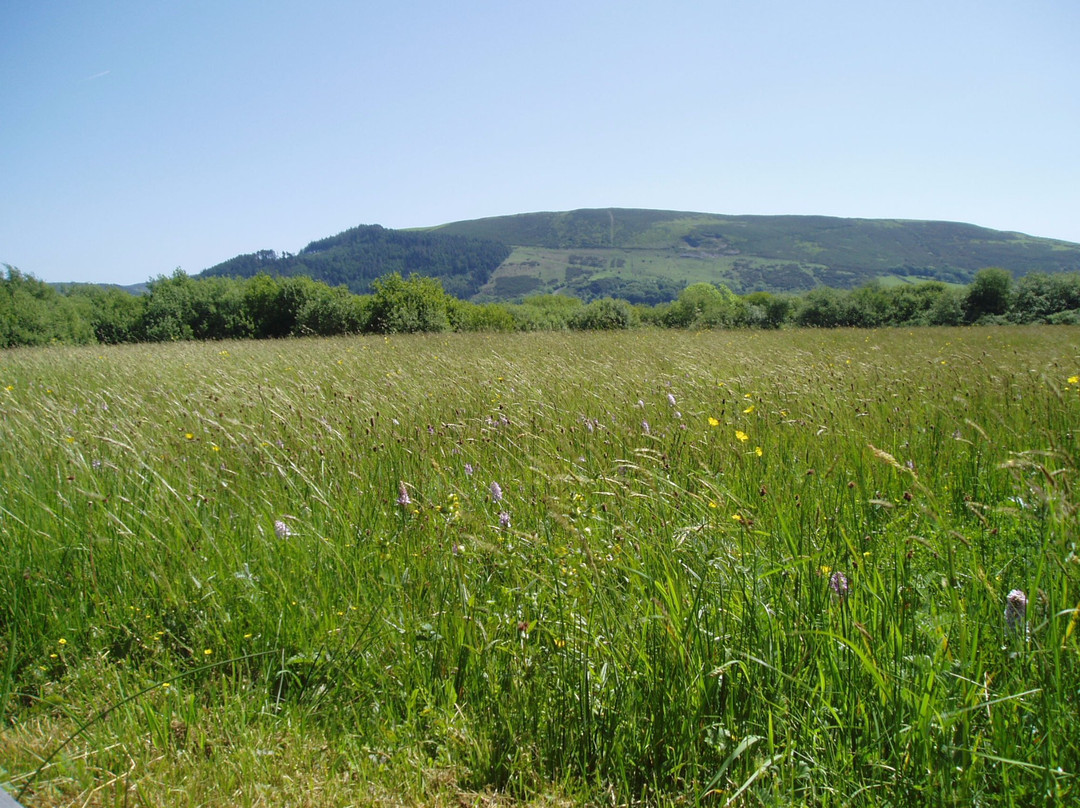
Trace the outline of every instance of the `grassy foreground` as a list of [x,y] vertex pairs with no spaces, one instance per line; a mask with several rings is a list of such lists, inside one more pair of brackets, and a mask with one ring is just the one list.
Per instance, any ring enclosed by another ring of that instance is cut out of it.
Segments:
[[9,351],[0,356],[0,784],[29,805],[385,805],[408,804],[1023,805],[1080,801],[1080,580],[1077,472],[1080,467],[1080,331],[1064,327],[901,331],[468,335]]

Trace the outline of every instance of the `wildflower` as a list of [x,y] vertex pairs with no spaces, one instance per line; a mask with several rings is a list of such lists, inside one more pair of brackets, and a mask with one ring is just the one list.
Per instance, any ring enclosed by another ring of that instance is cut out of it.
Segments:
[[744,442],[748,441],[748,435],[740,430],[735,430],[735,436],[740,442]]
[[397,502],[401,507],[407,506],[411,503],[411,499],[408,493],[406,486],[404,482],[399,482],[399,495]]
[[510,516],[508,512],[502,511],[499,515],[499,525],[501,529],[509,529],[511,525],[511,521]]
[[849,581],[842,571],[834,571],[829,580],[829,587],[839,599],[843,599],[848,594],[849,588]]
[[720,424],[719,420],[714,417],[709,416],[708,421],[709,427],[716,427]]
[[471,476],[474,472],[474,466],[470,463],[465,463],[464,467],[464,471],[467,476]]
[[754,450],[755,454],[759,457],[763,456],[763,451],[762,447],[758,446],[756,446]]
[[294,534],[288,526],[283,520],[275,520],[274,525],[274,529],[276,536],[280,539],[284,539]]
[[1016,633],[1026,629],[1027,596],[1021,589],[1013,589],[1008,593],[1004,616],[1007,630],[1012,633]]
[[[1070,384],[1080,384],[1080,375],[1074,375],[1069,377],[1067,381]],[[7,389],[11,389],[10,387]]]
[[61,638],[57,641],[60,646],[64,646],[67,644],[67,640],[65,638]]
[[645,435],[649,435],[651,431],[650,430],[650,426],[647,420],[642,420],[642,429]]
[[743,410],[744,415],[745,414],[750,414],[754,412],[755,406],[754,404],[751,404]]
[[668,393],[667,398],[669,405],[673,408],[677,406],[675,397],[672,393]]
[[503,497],[503,493],[501,488],[497,482],[493,481],[490,486],[490,494],[493,502],[497,503],[501,501]]

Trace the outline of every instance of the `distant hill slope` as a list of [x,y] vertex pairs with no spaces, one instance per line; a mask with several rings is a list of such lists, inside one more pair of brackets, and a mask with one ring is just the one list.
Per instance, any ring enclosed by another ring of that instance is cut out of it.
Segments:
[[734,216],[689,212],[613,208],[520,214],[466,221],[409,230],[389,230],[376,225],[361,226],[312,243],[295,255],[264,251],[238,256],[201,274],[248,277],[262,271],[280,275],[307,275],[334,285],[345,284],[354,292],[369,292],[371,281],[392,271],[437,276],[451,295],[478,300],[511,299],[534,293],[560,292],[588,299],[609,295],[647,304],[673,299],[684,285],[700,281],[724,283],[739,294],[754,291],[801,291],[821,285],[848,288],[874,281],[901,283],[932,279],[966,284],[981,267],[1001,266],[1018,276],[1032,272],[1080,271],[1080,245],[952,222],[852,219],[817,216]]
[[447,292],[464,299],[474,295],[489,279],[491,274],[511,253],[510,247],[502,242],[481,237],[425,231],[390,230],[377,225],[357,226],[334,236],[313,241],[297,254],[278,254],[270,250],[241,255],[205,270],[200,276],[250,277],[261,272],[282,276],[306,275],[334,286],[344,284],[354,293],[369,293],[373,280],[395,271],[405,276],[414,272],[439,278]]
[[890,283],[932,279],[967,284],[979,268],[1001,266],[1018,276],[1032,272],[1080,271],[1080,245],[952,222],[854,219],[817,216],[732,216],[686,212],[627,209],[594,209],[567,212],[523,214],[452,223],[431,231],[500,240],[516,247],[481,292],[496,298],[537,291],[566,291],[587,297],[608,293],[634,300],[635,292],[648,299],[650,290],[699,281],[723,282],[739,294],[754,291],[801,291],[820,285],[848,288],[878,279]]

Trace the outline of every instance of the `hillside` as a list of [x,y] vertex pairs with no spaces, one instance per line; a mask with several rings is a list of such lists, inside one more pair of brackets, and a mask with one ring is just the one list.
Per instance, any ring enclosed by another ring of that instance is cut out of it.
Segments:
[[307,275],[333,286],[345,285],[354,293],[370,292],[372,280],[393,272],[406,276],[414,272],[439,278],[447,292],[463,299],[472,296],[488,281],[492,273],[511,253],[510,247],[500,241],[467,235],[432,232],[393,230],[376,225],[356,227],[334,236],[313,241],[296,254],[278,254],[270,249],[238,256],[204,271],[201,276],[250,277],[261,272],[281,276]]
[[203,275],[250,277],[259,272],[281,275],[305,275],[358,292],[369,292],[371,281],[389,272],[418,273],[439,278],[447,292],[476,300],[508,300],[535,293],[564,293],[587,299],[610,295],[645,304],[673,299],[684,285],[700,281],[724,283],[737,293],[803,291],[820,285],[849,289],[869,282],[904,283],[927,279],[966,284],[981,267],[1000,266],[1019,276],[1036,271],[1051,273],[1080,270],[1080,245],[952,222],[855,219],[815,216],[734,216],[689,212],[630,209],[591,209],[510,215],[408,230],[390,230],[371,224],[313,242],[295,255],[261,251],[237,257],[204,271]]
[[852,219],[816,216],[729,216],[688,212],[620,209],[525,214],[453,223],[432,229],[436,232],[502,240],[515,246],[514,252],[494,273],[481,293],[498,299],[530,292],[563,291],[586,297],[607,294],[650,302],[649,292],[699,281],[723,282],[736,292],[769,291],[800,291],[823,285],[848,289],[877,279],[890,284],[930,279],[967,284],[979,268],[1001,266],[1018,276],[1034,271],[1053,273],[1080,270],[1080,245],[952,222]]

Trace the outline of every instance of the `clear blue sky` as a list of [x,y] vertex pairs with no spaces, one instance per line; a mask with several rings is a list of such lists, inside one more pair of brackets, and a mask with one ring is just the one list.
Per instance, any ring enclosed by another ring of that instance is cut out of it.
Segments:
[[240,253],[264,249],[297,251],[308,242],[362,223],[404,228],[528,211],[618,206],[728,213],[801,214],[952,220],[1080,242],[1080,4],[1074,0],[859,0],[721,0],[646,2],[630,0],[299,2],[272,0],[0,0],[0,260],[47,281],[141,282],[179,267],[192,274]]

